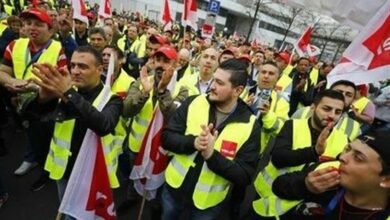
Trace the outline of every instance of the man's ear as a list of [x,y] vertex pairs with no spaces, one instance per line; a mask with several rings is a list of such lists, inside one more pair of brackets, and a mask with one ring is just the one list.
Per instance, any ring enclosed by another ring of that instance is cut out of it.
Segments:
[[381,180],[380,185],[383,189],[384,188],[390,189],[390,175],[385,175],[387,176],[383,176]]
[[234,88],[234,95],[237,97],[239,97],[244,90],[246,88],[243,86],[236,86],[238,87]]
[[310,110],[313,111],[314,111],[315,107],[315,104],[314,103],[310,105]]

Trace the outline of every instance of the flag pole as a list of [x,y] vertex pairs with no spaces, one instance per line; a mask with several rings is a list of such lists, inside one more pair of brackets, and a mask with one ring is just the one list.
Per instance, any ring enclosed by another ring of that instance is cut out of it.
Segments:
[[142,218],[142,216],[144,209],[146,198],[146,191],[144,188],[143,197],[142,195],[142,200],[140,209],[137,220],[141,220]]
[[60,212],[58,212],[56,217],[55,220],[61,220],[62,216],[62,213]]

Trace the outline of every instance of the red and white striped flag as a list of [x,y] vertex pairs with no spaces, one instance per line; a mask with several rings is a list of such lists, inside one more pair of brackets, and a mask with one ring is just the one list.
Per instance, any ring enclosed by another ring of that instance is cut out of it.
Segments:
[[100,0],[99,13],[98,11],[99,16],[103,18],[107,18],[112,16],[111,4],[111,0]]
[[346,79],[353,82],[357,85],[371,83],[388,79],[390,78],[390,1],[387,1],[373,17],[345,51],[340,62],[328,75],[328,84],[330,85],[334,82],[342,79]]
[[197,23],[198,19],[197,12],[197,0],[184,0],[184,7],[182,19],[182,23],[192,27],[194,30],[198,30],[198,26]]
[[72,3],[73,11],[73,19],[76,19],[81,21],[87,24],[88,26],[88,18],[87,16],[88,12],[85,5],[84,0],[72,0],[71,5]]
[[170,9],[169,0],[164,0],[164,6],[162,8],[163,10],[161,14],[162,14],[162,18],[161,19],[164,26],[164,31],[171,30],[172,24],[172,18],[170,13]]
[[[78,155],[67,185],[59,210],[59,212],[72,216],[78,219],[89,220],[95,220],[99,219],[110,220],[116,220],[116,215],[114,209],[114,203],[113,196],[108,175],[108,171],[104,156],[101,138],[97,136],[94,132],[88,129],[84,138]],[[108,80],[112,77],[113,71],[113,63],[114,57],[112,54],[110,58],[109,70],[107,74],[107,78],[102,93],[102,100],[96,107],[97,111],[101,111],[111,97],[111,86]]]

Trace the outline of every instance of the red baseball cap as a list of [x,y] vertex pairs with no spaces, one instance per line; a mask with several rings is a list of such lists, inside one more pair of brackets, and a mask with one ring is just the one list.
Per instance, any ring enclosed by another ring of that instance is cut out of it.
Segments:
[[276,52],[275,57],[279,57],[280,58],[288,64],[290,61],[290,54],[286,52],[279,52],[281,53],[277,53]]
[[235,54],[233,50],[228,48],[228,49],[223,50],[220,56],[222,56],[224,54],[230,54],[234,56],[235,56]]
[[32,17],[36,18],[42,22],[46,23],[51,27],[53,22],[51,18],[46,12],[36,8],[32,8],[32,9],[27,10],[21,13],[20,16],[23,19],[27,19]]
[[243,60],[248,62],[251,63],[252,62],[250,56],[247,54],[243,54],[237,58],[240,60]]
[[162,45],[166,44],[167,41],[166,41],[165,37],[161,36],[163,35],[152,35],[149,37],[149,41],[152,41],[157,42]]
[[176,60],[177,58],[177,53],[176,49],[168,45],[164,45],[158,49],[153,55],[154,56],[156,56],[158,54],[162,54],[168,58],[172,60]]

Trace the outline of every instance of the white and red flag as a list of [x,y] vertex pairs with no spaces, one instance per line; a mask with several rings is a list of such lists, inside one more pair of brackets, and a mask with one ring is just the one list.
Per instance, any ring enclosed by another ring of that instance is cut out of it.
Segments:
[[111,4],[111,0],[100,0],[99,13],[98,11],[99,16],[103,18],[107,18],[112,16]]
[[182,23],[192,27],[195,31],[196,30],[198,29],[197,20],[198,22],[197,9],[197,0],[184,0],[184,7],[182,19]]
[[59,209],[59,213],[64,213],[77,219],[90,220],[104,219],[105,220],[115,220],[116,218],[114,207],[113,194],[110,185],[107,168],[105,162],[101,140],[97,135],[90,130],[88,130],[86,134],[70,178],[68,182],[66,190]]
[[73,19],[76,19],[81,21],[87,24],[88,26],[88,18],[87,16],[88,12],[85,5],[84,0],[72,0],[71,5],[72,3],[73,11]]
[[[131,173],[129,178],[134,180],[134,186],[137,192],[148,200],[155,198],[158,189],[165,181],[164,172],[168,164],[168,156],[166,151],[162,147],[162,142],[161,137],[164,124],[164,119],[161,111],[158,106],[153,114],[151,122],[143,139],[140,151],[137,156]],[[175,71],[167,87],[170,92],[174,91],[176,84],[177,72]]]
[[161,14],[162,14],[162,16],[161,20],[164,26],[164,31],[169,30],[171,30],[172,24],[172,19],[171,15],[170,10],[169,0],[164,0],[164,6],[162,8],[163,10]]
[[[116,220],[116,214],[114,208],[114,202],[108,174],[108,169],[105,161],[101,137],[97,136],[92,130],[88,129],[83,140],[81,147],[71,174],[62,200],[60,205],[59,212],[66,214],[78,219],[89,220]],[[109,83],[113,73],[114,65],[114,55],[111,54],[107,75],[107,79],[103,88],[101,101],[96,107],[97,111],[101,111],[111,97],[111,84]]]
[[316,52],[316,47],[315,46],[310,44],[311,40],[312,27],[310,25],[304,32],[300,38],[298,39],[294,45],[294,48],[298,55],[302,57],[307,55],[310,56],[315,56],[311,54],[317,53]]
[[143,140],[140,151],[135,160],[134,166],[130,175],[130,179],[134,179],[134,186],[137,192],[141,195],[145,195],[145,199],[150,200],[155,198],[157,190],[165,181],[164,176],[164,171],[168,164],[168,159],[167,152],[162,148],[161,143],[161,138],[163,126],[163,116],[158,106],[153,115],[152,121],[149,126]]
[[342,79],[351,81],[358,85],[376,82],[382,80],[390,79],[390,1],[387,1],[372,18],[344,52],[339,64],[334,68],[328,76],[328,84],[330,85],[334,82]]

